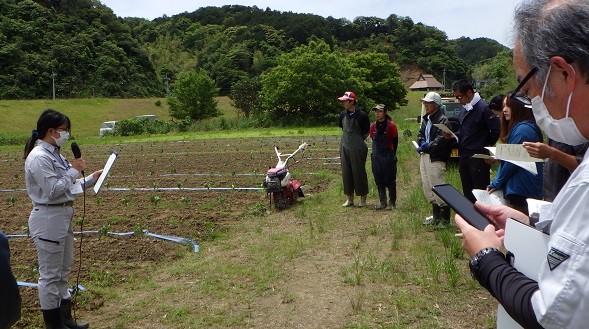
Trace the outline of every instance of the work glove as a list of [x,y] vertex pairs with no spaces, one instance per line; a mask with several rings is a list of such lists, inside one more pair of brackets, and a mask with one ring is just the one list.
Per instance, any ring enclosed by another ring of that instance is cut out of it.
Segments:
[[427,150],[429,145],[428,143],[424,141],[425,142],[420,143],[420,145],[417,149],[417,152],[420,153],[426,153]]

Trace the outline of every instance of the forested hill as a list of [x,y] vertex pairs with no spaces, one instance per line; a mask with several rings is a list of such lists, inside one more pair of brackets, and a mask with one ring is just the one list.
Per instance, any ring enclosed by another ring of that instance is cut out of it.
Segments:
[[0,98],[49,98],[52,94],[52,78],[54,73],[56,93],[60,98],[104,96],[113,97],[141,97],[158,94],[163,95],[164,89],[140,43],[131,35],[129,27],[114,15],[111,10],[94,0],[1,0],[0,5]]
[[333,48],[345,52],[361,51],[382,52],[401,67],[432,73],[440,79],[445,69],[447,81],[470,76],[474,62],[490,58],[506,48],[491,39],[461,39],[450,41],[442,30],[391,14],[388,18],[364,17],[349,20],[241,6],[207,7],[170,17],[164,16],[152,21],[136,18],[120,19],[97,0],[2,0],[0,6],[0,98],[48,98],[51,94],[53,72],[55,76],[56,91],[59,97],[131,97],[160,96],[164,94],[165,79],[173,80],[180,72],[202,68],[214,79],[222,94],[228,94],[232,84],[242,79],[256,77],[268,69],[274,67],[279,56],[313,39],[322,39]]

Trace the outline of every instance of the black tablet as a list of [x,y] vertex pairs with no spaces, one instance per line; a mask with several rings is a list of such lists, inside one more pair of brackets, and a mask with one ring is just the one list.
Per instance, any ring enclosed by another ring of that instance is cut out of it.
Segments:
[[470,224],[480,230],[484,230],[486,226],[490,224],[496,227],[494,223],[475,207],[473,203],[469,200],[450,184],[440,184],[434,186],[432,189],[434,193],[440,197],[443,201]]

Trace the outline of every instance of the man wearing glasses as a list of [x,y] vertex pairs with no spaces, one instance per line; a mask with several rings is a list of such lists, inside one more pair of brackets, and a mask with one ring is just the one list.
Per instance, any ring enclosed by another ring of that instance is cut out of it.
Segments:
[[[481,98],[479,94],[474,92],[472,85],[465,80],[458,80],[453,85],[454,95],[463,107],[459,117],[460,123],[460,129],[456,134],[458,138],[460,160],[459,161],[459,170],[462,186],[462,190],[464,194],[470,201],[474,203],[476,199],[472,192],[473,189],[481,189],[485,190],[490,183],[490,165],[483,159],[471,157],[475,154],[489,154],[485,147],[494,145],[500,136],[500,120],[491,110],[485,100]],[[445,134],[446,139],[452,138],[451,134]]]
[[[513,218],[527,224],[531,224],[550,234],[548,248],[536,251],[545,256],[537,275],[538,281],[531,279],[510,265],[501,251],[503,230],[496,231],[490,224],[484,231],[477,230],[458,215],[455,220],[463,235],[463,246],[471,257],[470,265],[472,274],[501,304],[513,319],[526,328],[586,328],[589,321],[589,201],[589,156],[587,154],[557,195],[549,209],[541,212],[538,220],[532,219],[517,211],[504,206],[486,206],[477,202],[476,207],[503,229],[508,218]],[[525,0],[517,8],[515,14],[515,43],[513,60],[516,73],[520,78],[525,76],[514,94],[520,94],[514,98],[531,106],[538,125],[553,140],[570,145],[579,145],[587,142],[589,137],[589,121],[587,117],[589,109],[589,6],[588,0]]]

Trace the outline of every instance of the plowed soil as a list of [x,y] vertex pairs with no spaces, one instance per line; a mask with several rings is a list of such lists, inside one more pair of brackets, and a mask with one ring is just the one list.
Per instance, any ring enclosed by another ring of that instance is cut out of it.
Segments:
[[[90,190],[76,201],[74,231],[100,231],[82,237],[79,281],[81,285],[93,275],[103,275],[124,281],[126,274],[153,264],[164,266],[185,252],[186,246],[139,234],[143,230],[158,234],[187,238],[199,242],[210,238],[232,222],[238,221],[247,213],[270,210],[267,195],[261,190],[244,190],[240,188],[260,188],[268,167],[277,164],[273,146],[278,145],[284,153],[295,151],[302,139],[294,138],[268,138],[137,143],[103,146],[82,146],[83,156],[88,167],[87,174],[103,166],[111,151],[117,151],[119,155],[102,190],[96,195]],[[32,207],[25,190],[22,156],[20,152],[0,152],[4,163],[0,183],[0,229],[7,234],[27,234],[27,220]],[[319,193],[328,182],[321,179],[320,171],[339,171],[339,165],[333,158],[338,156],[338,137],[306,139],[311,145],[292,167],[292,175],[304,185],[309,185],[308,193]],[[10,238],[12,269],[18,281],[37,283],[37,262],[35,248],[30,238]],[[32,313],[39,314],[37,290],[33,288],[21,288],[23,312],[18,328],[34,326]],[[86,307],[92,309],[101,308],[102,302],[100,295],[93,295]],[[77,273],[80,253],[78,235],[75,247],[75,268],[72,276]],[[106,232],[136,232],[126,237],[111,236]],[[68,150],[64,150],[65,157],[72,157]],[[70,284],[74,284],[77,277],[70,277]]]

